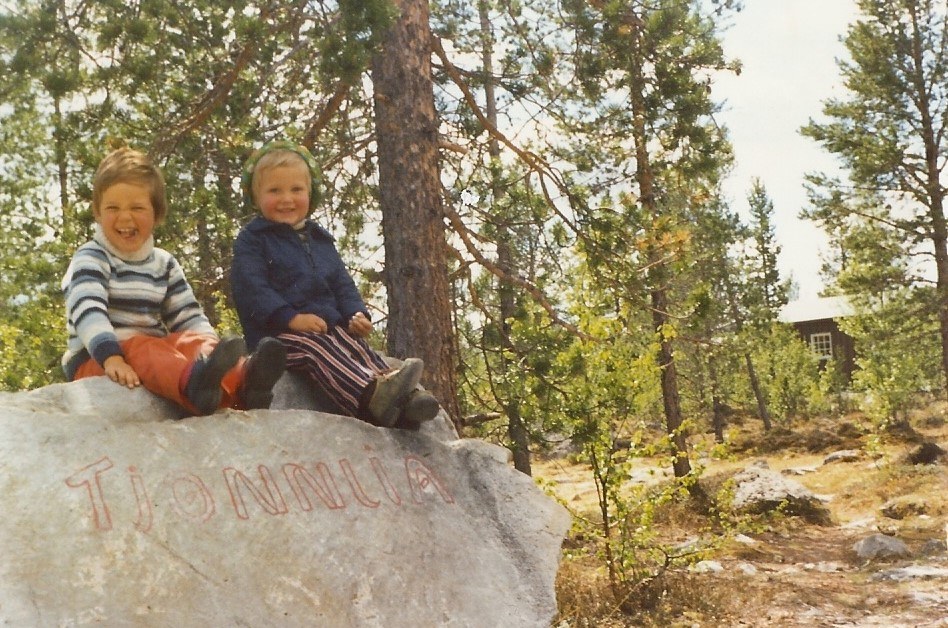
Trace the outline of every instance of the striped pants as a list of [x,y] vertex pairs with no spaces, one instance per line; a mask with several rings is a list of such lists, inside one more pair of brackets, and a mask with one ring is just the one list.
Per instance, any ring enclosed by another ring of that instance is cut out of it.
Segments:
[[323,334],[312,332],[293,332],[281,334],[277,337],[287,348],[287,369],[305,373],[340,408],[353,417],[359,414],[360,398],[366,387],[378,374],[391,370],[381,355],[374,351],[364,339],[352,335],[340,327],[336,327]]

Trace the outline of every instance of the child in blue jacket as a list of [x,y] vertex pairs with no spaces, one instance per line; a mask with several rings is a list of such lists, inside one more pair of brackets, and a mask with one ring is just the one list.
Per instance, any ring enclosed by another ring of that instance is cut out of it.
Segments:
[[244,168],[243,185],[246,198],[260,214],[243,227],[235,241],[231,279],[233,295],[248,347],[251,351],[263,337],[276,337],[287,347],[286,369],[303,372],[345,413],[379,426],[413,429],[436,415],[440,407],[436,399],[418,386],[424,365],[420,359],[408,358],[395,370],[364,340],[373,329],[367,309],[334,244],[331,234],[308,217],[318,202],[319,170],[307,148],[283,140],[262,145],[249,159]]

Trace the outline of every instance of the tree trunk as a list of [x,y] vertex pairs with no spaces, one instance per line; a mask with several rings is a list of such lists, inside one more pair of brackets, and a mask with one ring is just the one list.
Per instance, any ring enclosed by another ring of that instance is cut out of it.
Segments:
[[[667,276],[666,266],[659,249],[657,233],[653,233],[647,256],[648,270],[647,279],[650,290],[653,328],[659,339],[658,365],[660,370],[662,396],[667,432],[674,446],[673,470],[676,478],[686,477],[691,471],[685,435],[681,429],[682,420],[676,367],[672,342],[665,333],[665,327],[671,321],[668,315]],[[645,122],[645,104],[643,94],[644,76],[641,52],[637,52],[630,73],[630,93],[633,118],[632,131],[636,154],[636,181],[639,193],[639,201],[651,217],[653,230],[660,229],[660,213],[655,194],[655,185],[649,152],[649,138]]]
[[[507,217],[500,211],[499,204],[504,192],[498,180],[498,174],[492,163],[491,167],[492,215],[497,224],[497,253],[498,265],[505,275],[499,279],[501,340],[500,357],[504,371],[514,367],[506,362],[506,349],[513,349],[510,337],[512,320],[516,311],[515,290],[506,277],[516,275],[511,233],[508,227]],[[515,468],[527,475],[532,475],[531,458],[529,446],[529,434],[523,421],[518,398],[508,392],[508,398],[503,403],[508,422],[507,431]],[[484,75],[485,103],[486,116],[494,128],[498,127],[497,112],[493,68],[493,38],[486,2],[480,0],[478,4],[482,41],[482,67]],[[487,147],[492,162],[498,162],[501,154],[499,142],[492,136]]]
[[936,291],[941,345],[943,378],[946,386],[945,390],[948,395],[948,230],[944,209],[944,193],[940,181],[939,155],[931,118],[927,110],[923,108],[924,139],[926,155],[928,183],[927,188],[929,199],[929,211],[931,222],[931,238],[934,254],[936,270]]
[[941,230],[941,235],[933,236],[937,271],[937,303],[942,355],[942,367],[946,394],[948,394],[948,244],[948,240],[945,236],[944,216],[940,217],[941,227],[933,229],[936,234]]
[[764,395],[757,376],[756,370],[749,352],[745,352],[744,355],[746,367],[752,390],[756,400],[759,415],[763,422],[764,431],[769,431],[772,427],[772,422]]
[[909,2],[906,6],[910,13],[913,28],[911,54],[914,64],[913,81],[921,118],[921,134],[925,152],[926,172],[926,188],[931,226],[931,238],[934,254],[937,278],[936,287],[938,314],[942,354],[942,368],[946,386],[945,391],[948,395],[948,230],[944,210],[944,189],[941,184],[940,153],[939,133],[935,132],[935,120],[930,107],[934,97],[930,93],[924,74],[926,61],[922,46],[922,36],[918,23],[918,6]]
[[725,437],[725,426],[726,422],[724,414],[724,405],[721,400],[720,395],[720,389],[715,362],[715,358],[713,356],[708,359],[708,367],[711,389],[712,411],[712,425],[715,437],[715,442],[720,443],[724,443]]
[[[772,429],[772,422],[766,398],[760,385],[759,379],[749,351],[745,351],[744,355],[746,368],[753,393],[757,404],[758,414],[762,421],[765,431]],[[725,277],[725,285],[729,302],[729,306],[736,331],[738,335],[744,328],[744,321],[737,304],[737,298],[733,284]]]
[[394,357],[421,357],[426,366],[423,384],[437,396],[457,425],[459,414],[456,396],[455,353],[452,326],[447,254],[438,162],[438,123],[435,111],[431,71],[428,3],[423,0],[395,0],[401,15],[386,35],[381,52],[372,63],[383,239],[385,251],[385,282],[388,303],[387,352]]
[[[690,462],[688,457],[686,436],[682,430],[682,417],[677,376],[677,371],[672,342],[665,337],[664,328],[669,323],[667,294],[664,289],[656,289],[654,282],[651,295],[653,328],[660,337],[659,358],[658,362],[661,376],[661,386],[666,424],[666,430],[674,446],[675,457],[673,463],[675,478],[686,477],[691,471]],[[653,275],[661,275],[661,272],[649,273],[653,281],[661,281]]]
[[[200,273],[191,276],[190,281],[194,290],[195,295],[212,325],[217,325],[220,321],[214,296],[216,278],[212,274],[216,264],[211,248],[212,244],[206,220],[196,220],[197,267],[201,269]],[[207,173],[207,168],[198,161],[192,162],[191,172],[192,180],[197,181],[205,180]]]
[[60,97],[53,97],[54,109],[54,121],[55,126],[53,130],[56,162],[58,174],[59,194],[62,217],[62,230],[66,237],[74,238],[72,219],[68,191],[67,153],[64,138],[64,122],[61,108]]

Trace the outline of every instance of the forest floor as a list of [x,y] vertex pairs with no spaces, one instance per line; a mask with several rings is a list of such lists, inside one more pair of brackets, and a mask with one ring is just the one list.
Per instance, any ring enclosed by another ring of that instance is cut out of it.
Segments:
[[[903,458],[922,442],[933,442],[948,451],[948,406],[935,403],[910,421],[912,429],[886,436],[866,454],[866,436],[858,427],[859,417],[813,420],[763,436],[750,421],[730,428],[731,453],[726,460],[703,459],[704,477],[725,477],[759,459],[797,481],[821,498],[832,514],[833,525],[811,525],[795,517],[779,515],[761,519],[756,527],[725,542],[701,563],[669,572],[661,579],[661,593],[650,603],[644,599],[615,604],[602,560],[569,550],[589,543],[574,532],[567,538],[556,585],[560,611],[556,628],[671,627],[825,627],[948,628],[948,552],[931,544],[948,540],[948,460],[926,465],[909,465]],[[596,490],[590,467],[559,458],[538,461],[532,473],[579,518],[599,520]],[[912,551],[912,558],[884,561],[858,559],[854,543],[879,532],[902,539]],[[666,543],[693,539],[702,522],[702,515],[678,510],[658,517],[655,524]],[[636,459],[631,482],[663,482],[670,471]],[[883,514],[882,506],[896,498],[910,502],[909,512],[897,519]],[[848,462],[824,462],[829,452],[858,449],[860,457]]]

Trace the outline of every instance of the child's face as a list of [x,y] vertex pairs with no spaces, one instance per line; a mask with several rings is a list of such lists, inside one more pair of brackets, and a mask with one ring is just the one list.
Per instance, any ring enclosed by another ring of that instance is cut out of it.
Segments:
[[155,214],[151,199],[151,191],[148,186],[132,183],[121,182],[112,185],[103,192],[100,204],[94,211],[95,220],[101,225],[104,234],[110,244],[118,251],[124,253],[132,253],[140,249],[152,234],[155,224]]
[[258,173],[254,194],[255,203],[265,218],[275,222],[294,225],[305,219],[309,210],[309,192],[310,176],[303,163],[298,166],[280,166],[264,170]]

